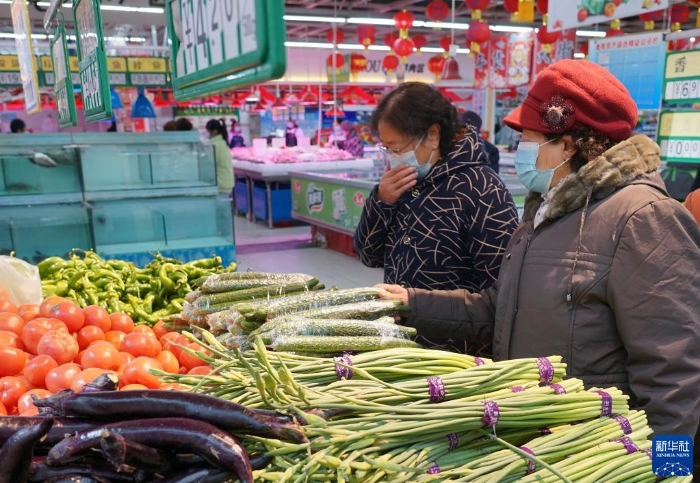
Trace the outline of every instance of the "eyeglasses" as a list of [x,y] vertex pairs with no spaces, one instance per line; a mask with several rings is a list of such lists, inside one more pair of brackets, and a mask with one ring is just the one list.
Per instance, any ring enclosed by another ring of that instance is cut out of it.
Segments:
[[[383,153],[389,155],[398,156],[403,154],[407,152],[407,148],[413,144],[413,141],[409,141],[403,148],[399,149],[392,149],[382,145],[378,149]],[[414,149],[416,149],[422,142],[425,137],[425,134],[415,145]]]

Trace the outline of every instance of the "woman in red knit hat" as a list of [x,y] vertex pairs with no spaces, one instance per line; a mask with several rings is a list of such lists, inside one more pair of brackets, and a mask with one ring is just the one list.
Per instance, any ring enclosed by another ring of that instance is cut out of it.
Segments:
[[629,394],[631,406],[646,410],[651,427],[660,435],[683,434],[695,436],[700,418],[700,231],[691,215],[668,195],[659,173],[659,146],[645,135],[632,135],[637,121],[637,107],[624,86],[604,68],[587,61],[562,60],[548,68],[536,80],[523,104],[504,120],[508,126],[523,133],[515,158],[517,174],[529,191],[522,223],[510,239],[496,285],[475,294],[464,290],[431,291],[383,285],[390,293],[387,297],[401,300],[413,309],[405,322],[423,336],[493,341],[495,360],[563,355],[570,376],[580,378],[589,387],[617,387]]

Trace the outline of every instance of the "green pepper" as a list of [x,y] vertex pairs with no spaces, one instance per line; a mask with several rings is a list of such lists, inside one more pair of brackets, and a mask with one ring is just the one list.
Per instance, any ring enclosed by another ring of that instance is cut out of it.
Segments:
[[57,295],[63,297],[67,295],[69,290],[69,284],[66,280],[61,280],[57,282],[55,295]]
[[37,265],[39,270],[40,276],[42,278],[47,278],[57,272],[66,265],[66,261],[59,257],[51,257],[44,260]]
[[183,304],[182,306],[183,299],[173,299],[170,301],[170,305],[175,308],[178,312],[182,312],[183,310]]
[[116,270],[122,271],[123,270],[129,270],[133,269],[133,265],[128,262],[127,262],[120,260],[108,260],[106,263],[111,267]]
[[83,276],[87,274],[87,270],[79,270],[69,279],[68,284],[71,288],[75,288],[76,284],[81,280]]
[[158,276],[161,282],[163,289],[170,293],[174,289],[175,285],[173,281],[168,277],[168,271],[173,269],[175,267],[171,264],[166,263],[160,268]]
[[99,302],[99,298],[96,290],[92,289],[86,289],[84,292],[86,300],[89,302],[89,305],[97,305]]
[[206,259],[196,260],[188,263],[185,265],[189,266],[206,269],[210,269],[220,267],[222,263],[222,259],[218,256],[214,256],[214,257]]
[[56,294],[57,290],[57,286],[56,285],[48,284],[42,284],[42,292],[44,297],[48,297]]
[[149,293],[143,300],[142,306],[145,311],[146,312],[150,314],[153,312],[153,304],[156,298],[155,294],[151,293]]

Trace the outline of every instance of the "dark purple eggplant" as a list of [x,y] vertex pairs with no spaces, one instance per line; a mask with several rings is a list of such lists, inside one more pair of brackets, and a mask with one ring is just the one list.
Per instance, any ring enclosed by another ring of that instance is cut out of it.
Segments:
[[184,472],[165,479],[154,480],[148,483],[223,483],[237,479],[236,475],[233,473],[210,467],[196,467]]
[[[62,440],[66,435],[82,431],[90,430],[98,425],[93,421],[89,422],[81,419],[67,418],[54,418],[54,423],[47,434],[45,439],[40,442],[38,446],[52,445]],[[43,416],[28,417],[12,416],[0,416],[0,446],[19,430],[26,429],[35,426],[44,420]]]
[[71,464],[55,467],[49,466],[45,463],[33,464],[30,473],[29,483],[42,483],[55,480],[60,481],[61,478],[66,478],[79,476],[86,477],[90,477],[102,481],[106,480],[114,483],[125,482],[133,483],[135,480],[133,471],[118,472],[110,466],[103,464]]
[[70,475],[68,476],[61,476],[44,481],[43,483],[112,483],[108,480],[103,478],[87,476],[77,475]]
[[41,418],[39,423],[27,428],[20,429],[5,442],[0,450],[0,483],[26,483],[29,477],[29,473],[32,465],[33,452],[35,444],[43,437],[47,434],[54,422],[53,417],[49,415]]
[[296,423],[288,419],[283,420],[279,417],[271,415],[270,411],[259,412],[238,404],[215,397],[201,394],[162,390],[136,390],[130,391],[80,393],[51,401],[50,406],[56,415],[113,421],[121,421],[127,419],[180,417],[194,419],[210,423],[220,428],[239,433],[247,433],[299,443],[308,441],[301,427]]
[[246,451],[233,436],[206,422],[183,418],[155,418],[149,419],[127,421],[106,425],[101,428],[79,433],[60,442],[51,449],[45,461],[47,465],[56,466],[66,463],[100,446],[103,429],[116,433],[131,441],[141,444],[169,450],[197,454],[213,465],[223,470],[235,472],[242,483],[252,483],[252,468]]
[[170,469],[177,461],[174,454],[171,452],[147,446],[128,440],[120,434],[104,429],[101,435],[100,447],[108,462],[118,470],[125,465],[137,468],[158,472]]
[[116,391],[118,387],[119,383],[119,379],[117,375],[113,373],[104,373],[96,378],[91,382],[86,384],[83,388],[81,392],[84,393],[97,392],[112,391]]

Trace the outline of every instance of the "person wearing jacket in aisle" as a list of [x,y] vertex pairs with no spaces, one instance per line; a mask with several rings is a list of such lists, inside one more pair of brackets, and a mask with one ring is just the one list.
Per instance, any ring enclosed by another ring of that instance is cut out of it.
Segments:
[[232,156],[228,145],[227,136],[227,131],[225,123],[223,120],[212,119],[207,122],[206,127],[210,137],[211,142],[214,147],[214,151],[216,166],[216,171],[218,190],[220,194],[231,194],[233,187],[233,177]]
[[[384,269],[384,282],[422,289],[464,289],[476,291],[489,287],[497,278],[505,248],[517,224],[517,213],[510,194],[499,177],[491,168],[482,141],[474,129],[460,129],[456,108],[437,90],[424,83],[408,82],[400,85],[380,102],[371,121],[373,130],[378,133],[389,168],[368,198],[354,237],[354,248],[366,266]],[[461,352],[476,352],[462,340],[427,341],[422,338],[419,342]]]
[[530,190],[522,223],[508,245],[497,283],[483,291],[431,291],[384,285],[391,294],[387,297],[402,300],[412,308],[405,323],[427,336],[493,340],[495,360],[563,355],[569,376],[582,379],[588,388],[616,386],[630,396],[630,405],[646,411],[650,425],[657,435],[697,435],[700,411],[700,229],[690,214],[667,194],[659,172],[659,146],[645,135],[631,135],[637,121],[637,107],[624,86],[606,69],[588,61],[561,60],[544,70],[533,84],[524,103],[505,119],[506,124],[524,135],[514,159],[519,178]]
[[303,137],[303,131],[298,126],[294,120],[289,119],[285,133],[285,142],[287,147],[296,147],[298,143],[299,138]]
[[[488,156],[491,168],[497,173],[499,173],[500,152],[496,146],[487,140],[483,139],[484,146]],[[460,122],[465,126],[469,125],[474,127],[477,132],[481,134],[482,121],[481,117],[476,113],[472,111],[466,111],[460,115]]]
[[359,135],[353,123],[349,121],[343,121],[341,124],[341,128],[343,132],[344,140],[342,149],[357,158],[362,158],[364,153],[364,143],[362,139]]

